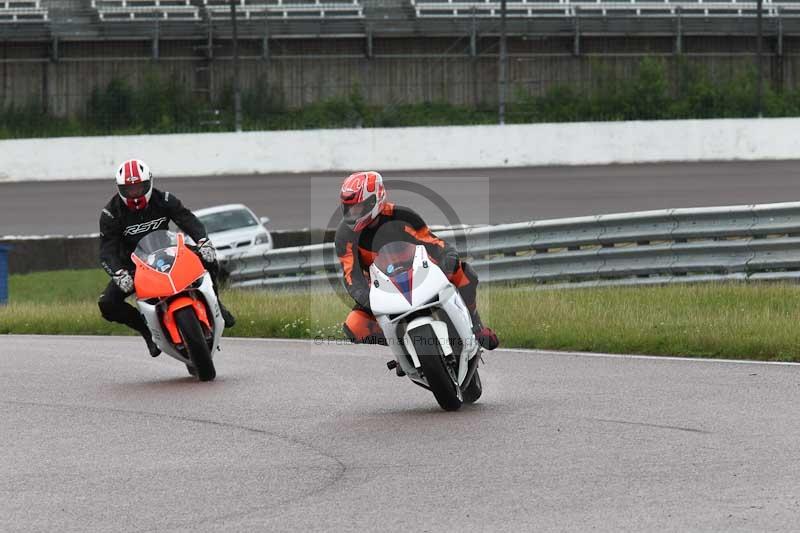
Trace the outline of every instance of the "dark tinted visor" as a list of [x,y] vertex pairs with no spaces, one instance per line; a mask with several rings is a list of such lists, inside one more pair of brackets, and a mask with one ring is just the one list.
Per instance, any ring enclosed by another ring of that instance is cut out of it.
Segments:
[[343,219],[345,223],[352,226],[360,219],[371,211],[374,207],[376,203],[376,196],[371,196],[362,202],[355,204],[342,204]]
[[144,196],[150,191],[151,181],[146,181],[130,184],[118,185],[119,191],[122,196],[129,199],[136,199]]

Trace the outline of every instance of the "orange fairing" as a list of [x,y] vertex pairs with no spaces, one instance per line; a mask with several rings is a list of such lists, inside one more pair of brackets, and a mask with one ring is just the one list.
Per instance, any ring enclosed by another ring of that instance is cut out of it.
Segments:
[[135,280],[135,289],[138,299],[163,298],[174,295],[182,291],[206,272],[200,260],[193,252],[186,247],[183,234],[177,234],[177,250],[174,264],[168,272],[159,272],[148,265],[133,253],[131,257],[136,266]]
[[163,320],[164,325],[170,335],[171,339],[174,344],[184,344],[174,319],[174,313],[178,310],[187,307],[193,307],[197,316],[201,323],[207,327],[209,331],[212,329],[208,318],[205,305],[199,300],[186,296],[181,296],[170,302],[166,312],[164,313]]

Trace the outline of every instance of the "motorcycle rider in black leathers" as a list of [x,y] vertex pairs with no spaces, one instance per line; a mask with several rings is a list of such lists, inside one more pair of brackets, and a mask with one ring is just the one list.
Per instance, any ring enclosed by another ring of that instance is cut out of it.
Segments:
[[[139,332],[145,340],[151,356],[156,357],[161,351],[154,342],[144,319],[137,309],[124,300],[134,292],[133,278],[135,266],[129,257],[141,239],[153,231],[168,229],[171,220],[197,243],[197,253],[212,279],[216,293],[219,268],[214,247],[209,240],[204,225],[173,194],[153,188],[152,174],[148,166],[140,160],[129,160],[120,165],[116,176],[118,191],[101,212],[100,221],[100,262],[112,279],[99,299],[98,306],[104,319],[124,324]],[[219,301],[220,309],[226,327],[233,327],[236,318]]]

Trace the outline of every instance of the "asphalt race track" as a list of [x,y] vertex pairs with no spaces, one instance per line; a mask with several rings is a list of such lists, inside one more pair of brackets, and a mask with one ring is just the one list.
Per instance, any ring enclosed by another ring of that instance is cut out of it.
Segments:
[[[792,161],[765,162],[695,163],[480,170],[465,170],[385,173],[386,179],[415,181],[429,186],[444,197],[458,214],[460,223],[502,223],[528,220],[676,207],[707,206],[792,201],[800,199],[799,163]],[[322,227],[336,209],[337,195],[343,174],[319,175],[234,176],[186,179],[157,179],[157,186],[174,193],[192,208],[229,203],[246,203],[260,216],[270,216],[273,228]],[[0,235],[83,234],[97,232],[100,209],[116,191],[110,176],[108,181],[0,183]],[[432,224],[446,224],[450,222],[436,205],[411,193],[390,191],[392,200],[412,205]]]
[[0,531],[374,531],[621,531],[733,531],[796,530],[800,513],[800,395],[800,366],[505,351],[490,354],[482,371],[485,393],[480,403],[453,414],[440,411],[430,394],[385,370],[386,349],[291,342],[226,339],[217,358],[218,381],[203,385],[186,376],[184,367],[168,357],[149,359],[139,338],[3,336],[0,399]]

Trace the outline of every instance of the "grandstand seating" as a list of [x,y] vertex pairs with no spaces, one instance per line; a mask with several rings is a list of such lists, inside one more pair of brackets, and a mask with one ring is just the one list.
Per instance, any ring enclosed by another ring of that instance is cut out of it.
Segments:
[[[743,2],[718,0],[710,2],[699,0],[628,0],[624,1],[576,0],[507,0],[506,17],[546,17],[561,16],[574,17],[578,13],[587,16],[627,16],[650,17],[674,16],[679,13],[684,16],[721,17],[753,16],[757,15],[757,3],[751,0]],[[497,0],[460,1],[446,0],[410,0],[417,18],[436,18],[499,17],[501,13],[501,2]],[[797,9],[797,4],[792,2],[785,3],[764,0],[764,15],[775,16],[779,10],[784,11]]]
[[[237,0],[237,18],[242,18],[247,20],[267,18],[271,19],[336,18],[363,18],[363,6],[356,0],[345,2],[328,2],[317,0]],[[203,0],[210,19],[226,19],[230,17],[230,3],[226,0]]]
[[171,20],[200,20],[200,9],[191,5],[191,0],[92,0],[92,8],[96,9],[100,20],[107,21],[134,21],[158,19]]
[[0,0],[0,9],[25,8],[39,8],[40,4],[39,0]]
[[[363,18],[363,7],[358,0],[331,2],[316,0],[237,0],[237,18],[248,20],[255,19],[312,19],[343,18]],[[192,0],[92,0],[91,5],[96,11],[101,21],[139,21],[149,19],[162,19],[175,21],[184,20],[200,20],[205,12],[198,7],[194,6]],[[203,0],[204,10],[210,20],[225,20],[230,18],[230,4],[228,0]]]
[[[417,33],[449,31],[469,31],[470,18],[495,19],[500,17],[501,1],[495,0],[235,0],[242,35],[259,35],[266,21],[283,21],[270,28],[270,35],[315,34],[359,34],[369,28],[388,28],[393,32]],[[196,22],[210,22],[213,31],[230,32],[230,0],[0,0],[1,36],[28,36],[32,38],[52,32],[76,31],[88,34],[94,32],[105,37],[141,35],[153,31],[153,21],[164,21],[159,27],[162,35],[179,36],[198,35],[208,30]],[[655,28],[659,31],[672,31],[663,22],[681,16],[700,31],[708,31],[707,20],[715,19],[733,32],[745,32],[750,26],[733,27],[743,19],[754,19],[758,11],[755,0],[507,0],[507,13],[515,32],[537,20],[558,32],[570,31],[576,18],[582,18],[581,29],[595,23],[598,31],[639,31],[638,20],[642,21],[640,29]],[[800,30],[800,0],[764,0],[764,16],[775,21],[780,17],[784,30],[791,33]]]
[[48,20],[48,10],[40,5],[40,0],[0,0],[0,23],[9,23],[44,22]]

